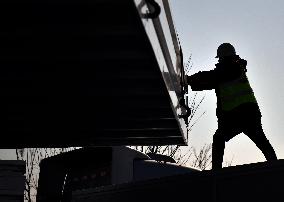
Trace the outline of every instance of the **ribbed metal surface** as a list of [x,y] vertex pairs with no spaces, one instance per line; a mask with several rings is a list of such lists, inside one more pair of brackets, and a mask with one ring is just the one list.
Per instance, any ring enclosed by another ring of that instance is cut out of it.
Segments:
[[16,160],[1,160],[0,163],[0,201],[11,202],[20,202],[24,201],[25,179],[25,163],[24,161]]
[[1,140],[0,147],[57,147],[99,145],[184,144],[183,138],[171,107],[171,101],[150,43],[146,34],[135,5],[132,1],[64,1],[31,1],[27,2],[17,1],[0,3],[0,17],[5,20],[1,22],[0,35],[0,85],[1,113],[0,132],[6,138]]

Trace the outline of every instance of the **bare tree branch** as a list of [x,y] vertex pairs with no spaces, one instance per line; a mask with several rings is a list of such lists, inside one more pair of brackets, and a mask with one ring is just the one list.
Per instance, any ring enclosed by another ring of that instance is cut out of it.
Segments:
[[34,202],[36,199],[36,195],[38,186],[39,168],[40,161],[45,158],[64,152],[69,151],[74,149],[76,148],[28,148],[24,149],[16,149],[16,155],[18,160],[24,160],[26,163],[26,173],[25,192],[24,197],[25,201],[30,202]]

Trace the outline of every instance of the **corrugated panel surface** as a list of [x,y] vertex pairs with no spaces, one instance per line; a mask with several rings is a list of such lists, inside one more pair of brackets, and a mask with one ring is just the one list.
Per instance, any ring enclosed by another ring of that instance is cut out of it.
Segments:
[[151,46],[133,1],[116,1],[112,0],[78,1],[52,0],[54,1],[5,1],[0,3],[0,16],[3,20],[0,29],[0,97],[1,101],[0,130],[4,137],[0,144],[1,148],[28,147],[56,147],[102,145],[127,145],[184,144],[183,138],[171,107],[171,101]]
[[24,161],[12,160],[0,160],[0,201],[7,202],[22,202],[24,201],[25,179],[25,163]]

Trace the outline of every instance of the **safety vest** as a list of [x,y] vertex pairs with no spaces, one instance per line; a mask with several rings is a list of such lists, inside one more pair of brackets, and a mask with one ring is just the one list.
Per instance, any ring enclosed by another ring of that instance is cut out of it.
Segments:
[[256,99],[254,95],[253,91],[245,74],[242,75],[242,76],[232,81],[227,82],[219,84],[219,90],[220,96],[219,98],[220,102],[220,106],[223,111],[229,111],[244,103],[257,103]]

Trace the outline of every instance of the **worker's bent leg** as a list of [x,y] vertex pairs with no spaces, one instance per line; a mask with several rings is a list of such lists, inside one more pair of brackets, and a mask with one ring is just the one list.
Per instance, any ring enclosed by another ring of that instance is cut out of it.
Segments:
[[219,130],[218,128],[213,137],[212,154],[212,169],[214,170],[221,169],[222,167],[223,158],[225,146],[225,143],[224,136],[220,129]]
[[266,137],[263,130],[260,122],[254,127],[253,128],[249,128],[245,133],[256,145],[262,152],[264,155],[267,161],[273,160],[277,160],[277,157],[275,152],[272,146],[269,141]]

